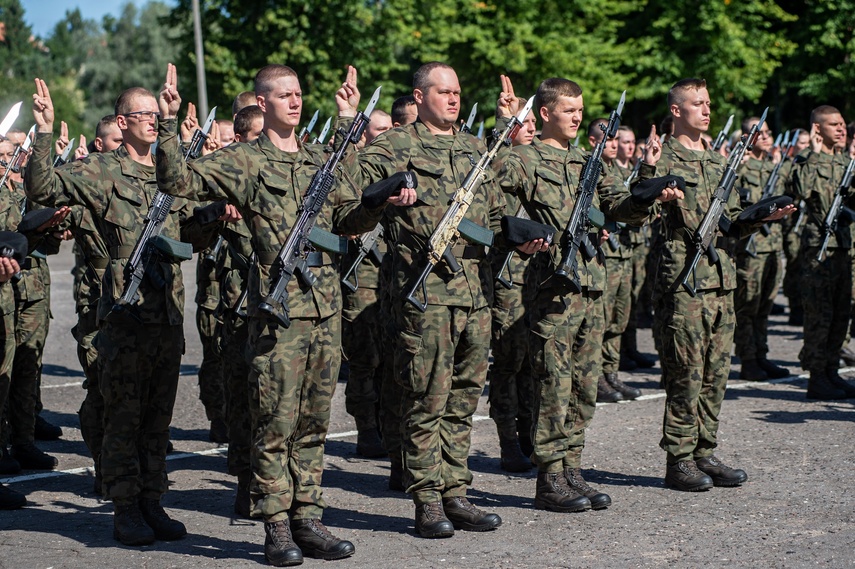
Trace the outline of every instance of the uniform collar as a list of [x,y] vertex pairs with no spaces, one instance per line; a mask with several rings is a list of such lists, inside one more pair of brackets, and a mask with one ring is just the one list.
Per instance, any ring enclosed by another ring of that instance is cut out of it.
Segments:
[[120,165],[123,176],[145,180],[149,180],[153,178],[155,173],[155,167],[141,164],[132,159],[125,146],[121,144],[113,153]]

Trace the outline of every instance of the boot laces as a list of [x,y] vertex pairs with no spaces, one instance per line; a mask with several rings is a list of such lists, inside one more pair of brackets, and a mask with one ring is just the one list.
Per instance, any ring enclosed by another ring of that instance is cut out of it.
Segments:
[[327,541],[337,541],[337,539],[325,526],[319,519],[309,519],[303,521],[311,530],[314,533],[323,539]]
[[139,512],[140,518],[142,520],[142,508],[145,508],[147,514],[159,522],[168,522],[172,521],[167,514],[158,500],[150,499],[143,499],[142,501],[141,508],[137,508],[136,511]]
[[445,513],[441,503],[439,502],[435,502],[426,504],[422,505],[422,510],[425,516],[428,520],[433,521],[440,520],[445,518]]
[[265,528],[270,538],[276,547],[279,548],[292,545],[293,541],[289,525],[286,521],[281,521],[279,522],[273,522],[265,523]]
[[678,464],[678,468],[683,471],[683,473],[689,476],[700,476],[702,473],[694,461],[690,460],[685,460],[687,461],[682,461]]
[[569,485],[579,491],[584,495],[595,492],[593,488],[589,486],[582,476],[580,469],[568,469],[565,474],[566,479]]
[[467,498],[463,497],[454,497],[453,500],[457,506],[466,511],[472,514],[479,516],[483,516],[484,514],[481,510],[471,503]]

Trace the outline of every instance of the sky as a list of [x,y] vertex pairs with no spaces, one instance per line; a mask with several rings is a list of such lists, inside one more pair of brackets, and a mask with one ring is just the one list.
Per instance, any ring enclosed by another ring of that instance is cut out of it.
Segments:
[[[34,34],[43,38],[47,37],[52,31],[56,23],[63,19],[67,11],[79,8],[84,18],[93,19],[100,22],[103,16],[107,14],[118,16],[121,11],[121,7],[128,3],[132,3],[141,6],[147,3],[147,0],[22,0],[25,21],[31,26]],[[175,5],[175,0],[161,0],[170,5]]]

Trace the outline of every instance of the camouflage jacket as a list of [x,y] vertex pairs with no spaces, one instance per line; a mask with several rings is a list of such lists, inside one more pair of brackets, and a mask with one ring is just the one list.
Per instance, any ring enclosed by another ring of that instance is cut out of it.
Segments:
[[[17,199],[12,193],[9,187],[4,185],[0,189],[0,230],[9,231],[14,231],[17,227],[21,219],[21,209]],[[15,310],[15,297],[12,283],[8,281],[0,284],[0,312],[4,315],[13,313]]]
[[[54,170],[51,160],[51,138],[49,134],[37,133],[25,179],[27,194],[33,201],[53,206],[70,205],[81,205],[89,209],[109,254],[110,263],[105,272],[98,316],[99,320],[106,318],[118,298],[122,295],[125,282],[125,267],[144,226],[144,220],[157,190],[153,167],[143,165],[134,161],[123,146],[110,153],[95,153]],[[159,272],[157,280],[166,284],[161,290],[148,278],[144,278],[139,290],[140,300],[134,308],[134,314],[141,323],[177,325],[183,323],[184,291],[180,263],[170,258],[161,257],[146,270]],[[190,222],[182,226],[181,222],[191,218],[187,202],[176,199],[164,224],[162,236],[193,242],[202,240],[198,226]]]
[[242,221],[227,224],[221,232],[226,241],[226,253],[218,264],[217,271],[217,279],[219,283],[220,297],[220,310],[224,312],[239,310],[236,304],[247,285],[252,253],[251,234],[246,224]]
[[[721,155],[709,149],[698,151],[688,149],[674,138],[670,138],[663,146],[661,159],[653,166],[644,163],[640,169],[639,180],[671,174],[682,176],[686,182],[685,198],[661,204],[662,212],[662,230],[664,242],[660,250],[656,279],[655,291],[660,294],[675,291],[683,294],[683,288],[675,289],[673,284],[688,262],[687,246],[709,208],[713,197],[726,167],[726,161]],[[706,255],[702,256],[695,270],[693,282],[696,290],[733,290],[736,286],[736,269],[726,239],[719,235],[713,241],[720,260],[717,264],[711,265]],[[723,214],[733,221],[741,212],[738,193],[734,187],[729,198]]]
[[[448,209],[450,200],[486,149],[483,142],[472,135],[455,130],[453,135],[439,136],[432,134],[422,122],[418,122],[388,131],[350,159],[348,166],[356,182],[362,188],[402,171],[414,171],[418,179],[417,200],[411,207],[388,207],[385,212],[388,241],[394,249],[391,294],[396,297],[404,297],[427,264],[426,253],[428,240]],[[492,274],[483,245],[471,244],[460,238],[453,252],[463,270],[453,275],[441,261],[426,279],[427,303],[433,305],[483,308],[488,307],[492,289]],[[473,200],[465,216],[467,220],[498,233],[505,203],[492,170],[488,169],[485,178],[474,194]],[[501,248],[501,238],[497,235],[496,243]],[[421,301],[421,292],[417,290],[417,296]]]
[[[547,252],[535,256],[531,278],[535,279],[538,287],[556,287],[565,292],[569,291],[566,280],[555,275],[556,269],[560,266],[563,253],[559,245],[561,236],[569,221],[576,201],[581,172],[588,158],[587,152],[571,145],[566,151],[546,144],[536,136],[531,145],[516,147],[511,155],[506,159],[499,175],[502,189],[506,192],[517,196],[533,220],[549,225],[556,229],[556,239]],[[600,209],[611,219],[640,224],[648,215],[647,208],[640,208],[632,204],[629,193],[620,180],[614,177],[609,170],[601,177],[591,205]],[[579,279],[583,288],[592,291],[603,291],[606,283],[602,256],[598,254],[594,259],[587,260],[580,249],[577,258]],[[599,242],[598,230],[593,226],[589,238],[596,246]]]
[[[769,160],[758,160],[752,156],[738,168],[738,178],[735,184],[735,189],[740,194],[741,206],[746,207],[756,203],[760,200],[767,181],[776,165]],[[756,253],[774,253],[782,250],[783,244],[783,236],[781,222],[767,224],[771,231],[770,235],[764,236],[761,231],[754,234],[754,245]],[[737,256],[748,255],[745,249],[748,241],[746,237],[734,245]],[[778,183],[774,195],[779,195],[783,185]],[[783,169],[783,164],[779,174]]]
[[[809,150],[797,156],[793,170],[792,187],[795,200],[804,200],[806,217],[801,230],[801,248],[821,247],[824,237],[823,222],[831,206],[836,190],[842,179],[850,158],[842,154],[815,153]],[[850,249],[852,245],[851,227],[844,223],[840,223],[828,242],[828,249]],[[843,203],[852,208],[853,194],[850,193],[850,198]]]
[[[271,266],[289,235],[291,224],[297,219],[304,193],[314,175],[325,162],[326,157],[321,147],[316,145],[301,145],[296,153],[285,152],[276,147],[264,133],[255,141],[230,145],[216,152],[187,163],[182,159],[176,131],[177,121],[162,120],[158,126],[157,179],[163,192],[196,200],[227,200],[238,208],[252,236],[252,246],[259,259],[258,268],[249,275],[248,309],[251,316],[257,313],[257,307],[271,283]],[[337,260],[324,252],[322,266],[310,269],[317,280],[310,288],[295,276],[288,283],[288,307],[291,318],[327,318],[341,311],[341,299]],[[381,218],[382,207],[370,212],[361,206],[355,187],[343,171],[339,170],[340,177],[316,219],[315,228],[338,234],[357,234],[372,229]]]
[[211,262],[214,246],[210,245],[198,253],[196,264],[196,280],[197,290],[195,298],[195,303],[201,308],[203,308],[214,311],[218,306],[220,301],[220,285],[216,275],[219,273],[218,265],[221,265],[226,253],[222,247],[219,253]]
[[71,220],[70,227],[75,239],[76,261],[79,265],[80,278],[75,281],[76,288],[74,294],[77,312],[86,307],[96,306],[100,300],[102,292],[102,281],[109,262],[109,255],[106,244],[100,233],[90,210],[82,206],[74,206],[68,219]]
[[[60,241],[49,234],[41,236],[36,243],[31,242],[35,247],[30,252],[20,273],[20,278],[12,280],[12,284],[18,311],[22,310],[27,303],[43,300],[49,300],[50,278],[50,271],[47,261],[47,255],[56,254],[59,250]],[[29,203],[21,183],[13,183],[16,205],[21,215],[41,207],[36,204]]]
[[[626,247],[630,252],[632,248],[645,244],[646,240],[644,233],[643,228],[636,225],[627,225],[619,230],[619,241],[622,247]],[[623,168],[615,161],[612,166],[616,177],[625,184],[632,172],[632,168]],[[658,201],[652,210],[655,212],[658,210]],[[646,224],[649,220],[649,217],[645,222]],[[655,215],[655,213],[651,213],[651,215]]]
[[[521,286],[524,285],[526,272],[532,257],[523,255],[518,252],[514,251],[511,257],[507,267],[501,275],[515,285]],[[494,283],[494,287],[502,286],[495,281],[497,279],[509,252],[497,249],[492,249],[489,254],[489,258],[493,275]],[[504,195],[507,204],[506,215],[519,215],[519,211],[521,207],[519,199],[513,194],[508,193]],[[504,161],[502,159],[502,167],[503,167]],[[507,159],[507,155],[503,158]]]

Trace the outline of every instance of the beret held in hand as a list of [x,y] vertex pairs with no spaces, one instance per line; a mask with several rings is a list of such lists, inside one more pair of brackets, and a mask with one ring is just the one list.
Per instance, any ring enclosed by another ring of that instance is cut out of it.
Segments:
[[418,187],[418,182],[415,173],[411,171],[397,172],[388,178],[381,180],[370,185],[363,191],[361,202],[364,207],[371,209],[375,209],[383,205],[390,197],[399,195],[402,188],[414,189]]
[[34,210],[29,212],[24,215],[22,221],[18,224],[17,231],[21,233],[29,233],[35,231],[50,220],[58,210],[55,208],[43,208],[45,209]]
[[743,223],[758,223],[778,210],[792,204],[793,202],[792,198],[787,196],[778,196],[763,199],[743,210],[736,220]]
[[528,219],[512,216],[503,216],[501,220],[501,229],[506,241],[513,245],[520,245],[536,239],[542,239],[551,244],[554,238],[555,230],[552,226],[547,225]]
[[661,194],[663,190],[669,187],[676,188],[685,191],[685,180],[681,176],[671,175],[667,175],[642,181],[634,185],[631,190],[632,198],[635,203],[642,206],[651,206]]
[[28,242],[26,237],[20,233],[9,231],[0,231],[0,256],[15,259],[19,264],[23,264],[28,252]]
[[193,214],[198,223],[202,225],[206,225],[217,221],[221,216],[225,214],[226,206],[226,201],[218,201],[205,206],[198,206],[193,209]]

